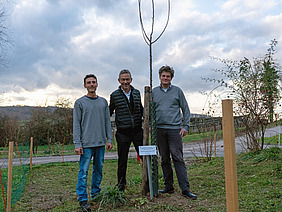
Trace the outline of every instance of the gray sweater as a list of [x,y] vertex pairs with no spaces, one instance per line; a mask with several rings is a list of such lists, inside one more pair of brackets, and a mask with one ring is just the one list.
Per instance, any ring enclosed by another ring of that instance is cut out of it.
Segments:
[[84,147],[82,148],[97,147],[104,146],[106,143],[106,141],[110,143],[112,142],[112,132],[110,118],[109,110],[107,102],[103,97],[92,98],[86,97],[88,96],[84,96],[75,101],[74,105],[73,118],[73,141],[75,145],[75,148]]
[[[183,92],[179,87],[171,85],[166,92],[163,91],[160,86],[155,87],[152,91],[153,101],[156,102],[156,120],[157,128],[175,129],[179,129],[182,127],[187,131],[190,125],[190,111],[185,97]],[[183,123],[182,120],[182,116],[180,112],[180,108],[181,109],[183,116]]]

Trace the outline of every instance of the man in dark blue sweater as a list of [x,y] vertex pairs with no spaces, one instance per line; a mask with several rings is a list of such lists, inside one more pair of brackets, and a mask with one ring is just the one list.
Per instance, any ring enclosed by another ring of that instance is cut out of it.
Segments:
[[132,141],[138,154],[139,152],[139,146],[143,146],[143,134],[142,125],[143,107],[141,101],[141,96],[139,91],[129,84],[131,84],[132,80],[131,74],[129,70],[121,70],[119,76],[118,81],[120,84],[119,88],[112,93],[110,97],[110,103],[109,107],[111,116],[115,111],[115,121],[117,129],[116,136],[118,151],[118,169],[117,173],[118,177],[118,186],[120,191],[124,191],[126,184],[126,175],[128,156],[130,146]]
[[[173,172],[171,164],[171,154],[175,169],[175,170],[179,185],[182,191],[182,195],[191,199],[197,199],[197,196],[191,192],[188,179],[186,166],[183,157],[183,148],[182,137],[185,136],[189,127],[190,117],[190,111],[186,100],[182,90],[178,87],[170,84],[174,75],[174,70],[169,66],[164,66],[159,69],[160,86],[155,87],[152,92],[153,100],[156,104],[156,113],[157,135],[157,143],[161,158],[161,163],[165,184],[165,188],[160,193],[174,193],[173,178]],[[183,115],[183,122],[182,120],[182,116],[180,112],[180,108]]]

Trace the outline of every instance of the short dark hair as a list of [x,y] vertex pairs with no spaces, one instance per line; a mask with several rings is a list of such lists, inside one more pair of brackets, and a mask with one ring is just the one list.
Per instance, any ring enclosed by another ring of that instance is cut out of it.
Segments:
[[173,67],[168,66],[166,65],[167,66],[162,66],[159,70],[159,76],[161,76],[162,72],[169,72],[171,74],[171,78],[175,77],[174,76],[174,72],[175,72],[173,68]]
[[125,69],[124,69],[120,71],[119,76],[119,78],[121,74],[129,74],[131,78],[131,72],[129,70]]
[[84,79],[84,85],[86,83],[86,79],[89,78],[93,77],[94,78],[96,79],[96,83],[97,81],[97,77],[93,74],[89,74],[85,76]]

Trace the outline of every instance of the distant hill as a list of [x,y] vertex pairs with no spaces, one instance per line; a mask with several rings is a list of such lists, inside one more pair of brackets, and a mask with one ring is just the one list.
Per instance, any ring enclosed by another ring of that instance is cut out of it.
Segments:
[[[31,119],[32,113],[34,109],[41,109],[43,110],[47,108],[45,107],[26,106],[3,106],[5,107],[0,107],[0,115],[5,115],[16,118],[17,120],[22,121],[26,121]],[[197,114],[191,114],[191,120],[193,120],[195,118],[201,118],[206,117],[204,118],[209,118],[210,116],[203,115]],[[48,109],[54,110],[58,107],[50,106],[49,105]],[[114,121],[114,117],[111,117],[111,120]]]
[[[0,107],[0,115],[5,115],[16,118],[18,120],[25,120],[25,121],[30,119],[32,114],[32,111],[35,109],[46,109],[45,107],[41,107],[27,106],[7,106],[3,107]],[[53,110],[54,110],[57,108],[52,106],[53,107],[47,107],[49,108]]]

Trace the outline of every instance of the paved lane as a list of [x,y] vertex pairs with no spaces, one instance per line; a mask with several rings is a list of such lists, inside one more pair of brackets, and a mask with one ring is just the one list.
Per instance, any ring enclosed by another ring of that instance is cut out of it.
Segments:
[[[79,155],[69,155],[64,157],[60,156],[56,156],[38,157],[33,157],[32,162],[34,164],[42,164],[60,162],[78,162],[79,160]],[[204,156],[204,143],[198,144],[192,143],[194,144],[185,144],[183,154],[184,152],[184,157],[196,157],[194,156],[200,157]],[[265,137],[271,137],[280,133],[282,133],[282,126],[279,126],[271,128],[266,130]],[[236,152],[238,153],[246,151],[241,142],[245,140],[244,136],[241,137],[237,137],[235,140],[236,148]],[[217,157],[223,157],[224,153],[223,140],[220,140],[216,142],[216,153]],[[105,157],[105,159],[117,159],[117,152],[106,152]],[[7,166],[8,160],[6,159],[0,159],[1,168],[6,168]],[[136,158],[137,155],[133,147],[133,150],[129,152],[129,158]],[[15,166],[19,166],[20,162],[18,158],[13,159],[13,165]],[[20,160],[26,164],[27,160],[29,164],[29,157],[28,159],[23,158]],[[212,149],[214,150],[214,145],[212,145]],[[269,146],[265,145],[266,149]],[[280,138],[281,143],[282,142],[282,138]],[[211,155],[214,156],[214,153]]]

